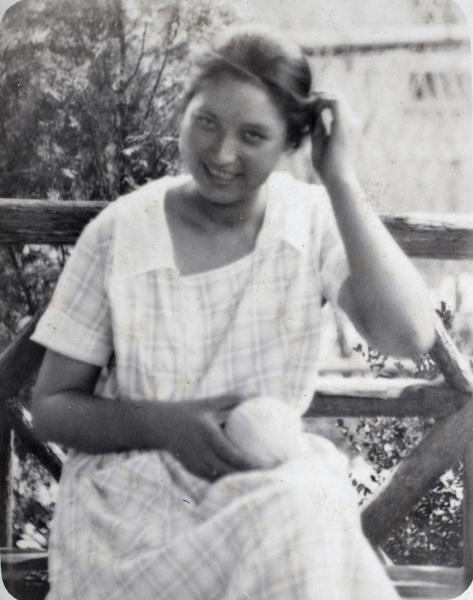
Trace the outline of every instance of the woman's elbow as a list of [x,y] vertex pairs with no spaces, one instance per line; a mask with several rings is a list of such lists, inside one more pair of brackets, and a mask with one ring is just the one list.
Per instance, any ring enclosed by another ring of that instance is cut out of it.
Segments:
[[53,419],[53,408],[51,398],[40,390],[35,387],[33,390],[31,408],[32,422],[33,428],[38,438],[42,441],[51,441],[51,426]]
[[406,350],[405,357],[415,357],[424,355],[430,351],[435,341],[435,331],[434,320],[433,317],[430,324],[425,324],[425,326],[413,328],[408,336],[408,340],[406,342]]
[[379,344],[372,344],[385,354],[396,357],[403,358],[412,358],[424,355],[430,351],[435,341],[435,322],[433,313],[426,311],[426,314],[416,320],[395,326],[385,327],[380,334]]

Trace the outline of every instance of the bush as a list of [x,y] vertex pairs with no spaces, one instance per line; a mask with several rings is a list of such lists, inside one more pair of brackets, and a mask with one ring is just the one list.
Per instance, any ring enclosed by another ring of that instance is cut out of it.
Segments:
[[148,181],[176,171],[177,163],[177,127],[179,115],[179,97],[189,69],[189,48],[206,36],[238,18],[229,1],[153,0],[24,0],[5,15],[0,46],[0,92],[2,99],[0,136],[9,143],[0,146],[0,197],[17,197],[110,200]]

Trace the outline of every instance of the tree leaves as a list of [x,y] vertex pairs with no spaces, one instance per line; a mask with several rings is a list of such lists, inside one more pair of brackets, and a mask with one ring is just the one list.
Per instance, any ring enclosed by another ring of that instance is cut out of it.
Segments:
[[53,195],[67,199],[112,199],[146,182],[177,170],[177,132],[179,116],[179,96],[189,69],[189,47],[237,17],[229,2],[158,0],[89,0],[79,3],[68,0],[25,0],[5,18],[0,45],[0,64],[7,65],[0,74],[0,92],[4,100],[0,120],[0,132],[5,143],[0,149],[0,196],[44,198]]

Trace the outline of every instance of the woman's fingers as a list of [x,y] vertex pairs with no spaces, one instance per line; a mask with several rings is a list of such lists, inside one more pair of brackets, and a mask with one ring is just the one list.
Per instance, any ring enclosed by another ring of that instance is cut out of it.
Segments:
[[312,158],[314,166],[318,171],[318,169],[325,153],[329,137],[323,122],[319,115],[316,121],[315,127],[312,132]]
[[256,467],[225,435],[224,426],[228,412],[244,400],[241,396],[234,394],[202,400],[176,404],[176,422],[168,449],[192,472],[209,480],[214,480],[232,472],[251,469]]
[[317,117],[315,126],[312,133],[312,159],[313,165],[324,183],[338,173],[344,172],[349,173],[355,171],[355,160],[354,143],[357,137],[356,119],[343,100],[330,94],[321,93],[317,95],[314,105],[314,110]]
[[314,108],[317,117],[317,121],[321,121],[323,123],[327,133],[330,133],[330,128],[331,120],[337,116],[338,116],[338,99],[332,95],[321,93],[323,94],[318,94],[314,104]]
[[225,434],[223,427],[216,423],[212,425],[211,436],[211,440],[212,448],[219,460],[224,462],[232,471],[237,470],[248,470],[254,468],[255,466],[239,448],[233,444]]

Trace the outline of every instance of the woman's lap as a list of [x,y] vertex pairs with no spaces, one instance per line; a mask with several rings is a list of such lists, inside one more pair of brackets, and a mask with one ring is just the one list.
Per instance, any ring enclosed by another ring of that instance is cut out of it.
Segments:
[[[66,468],[51,541],[51,600],[83,599],[152,600],[233,600],[250,597],[258,600],[313,599],[316,593],[325,598],[367,598],[366,589],[378,599],[397,598],[370,548],[362,536],[356,499],[346,476],[335,472],[332,463],[317,456],[289,463],[272,471],[257,471],[229,476],[211,485],[189,476],[173,459],[156,453],[136,453],[128,457],[80,458]],[[365,582],[366,578],[377,581],[375,587]]]

